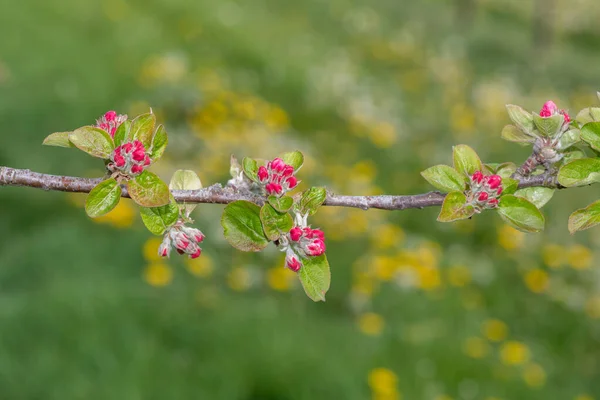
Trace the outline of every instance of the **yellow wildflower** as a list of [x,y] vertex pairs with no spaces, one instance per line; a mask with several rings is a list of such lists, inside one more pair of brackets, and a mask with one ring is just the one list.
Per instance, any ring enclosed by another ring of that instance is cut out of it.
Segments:
[[529,363],[531,364],[526,365],[523,374],[523,378],[527,385],[534,388],[538,388],[544,385],[546,381],[546,373],[544,369],[538,364],[534,363]]
[[457,287],[462,287],[468,285],[471,281],[471,274],[469,269],[465,266],[461,265],[452,266],[448,269],[447,273],[450,284]]
[[358,319],[358,325],[361,332],[367,335],[374,336],[380,335],[385,325],[385,321],[381,315],[374,313],[371,312],[360,315]]
[[501,347],[500,352],[500,358],[503,363],[507,365],[518,365],[526,363],[530,358],[530,352],[528,347],[524,344],[520,342],[516,341],[508,341]]
[[541,293],[545,291],[548,287],[549,279],[548,274],[542,269],[537,268],[531,270],[527,272],[524,278],[526,284],[529,289],[530,290],[535,293]]
[[198,277],[205,278],[209,277],[212,275],[214,268],[214,263],[212,258],[209,255],[203,254],[201,256],[195,259],[185,258],[184,261],[186,267],[189,272]]
[[162,287],[168,285],[172,280],[172,276],[173,274],[171,269],[168,265],[161,263],[153,263],[148,265],[144,271],[144,277],[147,283],[153,286],[158,287]]
[[493,342],[499,342],[505,340],[507,336],[508,330],[507,325],[503,322],[499,320],[495,319],[491,319],[486,321],[483,325],[482,330],[487,339]]
[[593,256],[592,251],[588,248],[582,245],[572,245],[568,250],[568,254],[567,256],[569,265],[573,268],[578,270],[587,269],[591,266],[593,260]]
[[397,392],[398,378],[394,372],[386,368],[375,368],[369,372],[368,378],[368,382],[369,386],[374,393],[380,395],[392,395]]

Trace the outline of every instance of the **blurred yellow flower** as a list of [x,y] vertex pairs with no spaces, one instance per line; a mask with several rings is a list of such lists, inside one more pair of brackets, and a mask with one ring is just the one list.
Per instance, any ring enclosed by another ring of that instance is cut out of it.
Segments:
[[227,282],[230,288],[235,291],[244,291],[250,288],[251,282],[251,278],[250,273],[248,269],[244,267],[236,267],[229,272],[227,276]]
[[527,385],[534,388],[538,388],[544,385],[546,381],[546,373],[544,369],[538,364],[534,363],[531,363],[526,365],[523,371],[523,378]]
[[368,134],[370,139],[374,145],[380,148],[389,148],[396,142],[397,138],[395,127],[391,124],[386,122],[382,122],[375,125],[369,130]]
[[158,253],[158,249],[162,241],[159,237],[151,237],[147,239],[143,246],[143,256],[146,261],[151,262],[157,262],[163,259]]
[[520,342],[516,341],[509,341],[504,343],[500,350],[500,358],[503,363],[507,365],[520,365],[525,363],[529,360],[530,356],[530,352],[528,347],[524,344]]
[[483,339],[478,337],[469,337],[463,344],[463,350],[466,355],[472,358],[479,359],[484,357],[489,354],[490,348],[489,344]]
[[389,224],[378,225],[372,232],[371,237],[374,247],[381,249],[393,248],[397,246],[402,243],[405,237],[405,233],[399,226],[387,223]]
[[297,278],[297,274],[289,269],[282,266],[278,266],[269,269],[266,274],[268,284],[270,288],[274,290],[283,292],[288,291]]
[[198,277],[202,278],[206,278],[211,276],[213,272],[214,268],[214,263],[212,258],[209,255],[203,254],[201,256],[195,259],[185,258],[184,263],[188,271],[192,274]]
[[441,280],[439,271],[437,268],[428,266],[419,266],[416,271],[418,275],[419,281],[419,287],[424,290],[428,291],[437,289],[441,284]]
[[471,275],[470,270],[465,266],[461,265],[452,266],[448,268],[447,275],[448,280],[451,285],[458,287],[462,287],[468,285],[471,281]]
[[508,327],[503,321],[495,319],[491,319],[484,322],[482,329],[483,333],[487,339],[493,342],[499,342],[505,340],[507,336],[508,332]]
[[106,223],[118,228],[125,228],[129,227],[133,224],[136,214],[136,210],[129,199],[122,199],[115,208],[107,214],[101,217],[95,218],[92,220],[97,223]]
[[172,280],[172,276],[173,274],[171,269],[168,265],[161,263],[153,263],[148,265],[144,271],[144,277],[147,283],[153,286],[158,287],[162,287],[168,285]]
[[517,250],[523,246],[524,238],[524,233],[517,230],[507,225],[504,225],[498,229],[498,242],[501,247],[508,251]]
[[397,391],[398,378],[394,372],[386,368],[375,368],[369,372],[368,379],[368,384],[374,394],[379,395],[394,395]]
[[384,256],[375,256],[372,260],[370,267],[374,276],[383,281],[388,281],[392,279],[397,269],[397,262],[395,258]]
[[439,395],[435,397],[434,400],[453,400],[453,398],[447,395]]
[[537,293],[541,293],[545,291],[548,287],[549,279],[547,272],[541,269],[537,268],[531,270],[527,272],[524,278],[526,285],[532,292]]
[[451,125],[452,131],[458,133],[460,138],[464,138],[466,132],[472,131],[475,126],[475,113],[473,109],[467,104],[462,103],[457,103],[452,107],[451,114]]
[[593,400],[595,399],[591,396],[587,394],[581,394],[574,398],[574,400]]
[[556,244],[548,244],[543,247],[542,252],[542,257],[544,262],[548,267],[553,268],[558,268],[565,262],[565,258],[566,250],[563,246]]
[[589,268],[591,266],[593,259],[593,255],[592,251],[588,248],[582,245],[572,245],[568,250],[568,254],[567,256],[569,265],[573,268],[580,270]]
[[371,312],[360,315],[358,319],[358,325],[361,332],[367,335],[374,336],[380,335],[383,330],[385,325],[385,321],[381,315],[374,313]]
[[595,319],[600,319],[600,295],[596,295],[594,296],[589,298],[586,303],[585,308],[586,313],[590,318]]
[[400,393],[396,391],[397,392],[387,393],[373,393],[371,397],[371,400],[401,400],[402,398],[401,394]]

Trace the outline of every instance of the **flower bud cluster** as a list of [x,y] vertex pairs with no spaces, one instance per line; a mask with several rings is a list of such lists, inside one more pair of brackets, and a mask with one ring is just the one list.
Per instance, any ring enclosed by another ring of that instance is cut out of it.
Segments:
[[202,250],[198,245],[206,238],[200,230],[186,226],[182,223],[177,223],[164,234],[163,241],[159,247],[158,253],[162,257],[168,257],[173,247],[180,254],[187,254],[189,258],[194,259],[200,256]]
[[499,201],[499,197],[503,191],[502,182],[502,178],[498,175],[484,175],[481,171],[477,171],[470,177],[471,185],[471,198],[474,205],[480,209],[493,208],[497,208]]
[[101,117],[96,121],[96,127],[104,130],[110,134],[114,138],[116,131],[121,124],[127,120],[127,115],[120,115],[113,111],[108,111]]
[[319,256],[325,253],[326,248],[324,240],[324,234],[321,230],[308,227],[303,227],[296,226],[290,230],[286,236],[282,240],[282,250],[286,250],[286,267],[297,273],[302,268],[302,259]]
[[294,167],[285,163],[281,158],[276,158],[273,160],[268,162],[266,166],[260,166],[257,173],[257,177],[260,183],[263,184],[268,195],[275,195],[279,196],[296,187],[298,183],[297,179],[294,175]]
[[571,119],[569,115],[566,111],[562,109],[558,109],[557,105],[552,101],[547,101],[543,106],[539,114],[541,117],[546,118],[551,117],[557,114],[563,115],[564,119],[564,125],[568,125],[571,121]]
[[129,175],[139,175],[147,166],[151,164],[151,160],[145,149],[144,145],[139,140],[135,140],[132,142],[127,142],[120,146],[116,147],[111,155],[108,167],[111,171],[119,171]]

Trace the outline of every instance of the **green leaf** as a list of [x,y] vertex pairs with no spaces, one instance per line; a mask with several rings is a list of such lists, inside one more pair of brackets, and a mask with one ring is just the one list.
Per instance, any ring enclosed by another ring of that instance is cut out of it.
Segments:
[[299,151],[292,151],[294,152],[289,152],[282,155],[282,160],[287,164],[293,166],[295,171],[299,170],[303,164],[304,160],[304,158],[303,154]]
[[[198,190],[202,188],[202,184],[200,179],[197,174],[193,171],[189,170],[178,170],[174,172],[169,185],[169,190]],[[188,217],[192,211],[196,208],[197,204],[193,204],[185,204],[179,205]]]
[[170,192],[168,186],[156,175],[148,171],[143,171],[142,173],[131,180],[127,182],[128,192],[132,199],[138,204],[145,207],[157,207],[167,205],[170,201]]
[[544,136],[550,137],[554,137],[560,130],[564,122],[564,115],[558,114],[548,117],[541,117],[540,115],[533,113],[533,120],[539,132]]
[[280,212],[288,212],[292,206],[293,204],[293,200],[291,197],[287,196],[278,197],[274,196],[269,196],[268,201],[274,209]]
[[94,218],[102,216],[106,214],[116,207],[121,197],[122,190],[118,182],[112,177],[101,182],[90,191],[86,199],[85,206],[85,210],[88,216]]
[[485,169],[488,174],[496,174],[503,178],[508,178],[515,172],[517,167],[514,163],[510,162],[503,163],[488,163],[483,165]]
[[130,135],[131,125],[131,121],[127,120],[120,124],[116,131],[114,136],[114,140],[115,146],[119,146],[129,141]]
[[242,159],[242,165],[244,172],[249,179],[255,182],[259,182],[257,174],[258,172],[258,168],[257,161],[253,159],[246,157]]
[[45,138],[42,144],[44,145],[51,146],[70,148],[76,147],[69,141],[69,135],[73,132],[57,132],[51,134]]
[[477,171],[482,171],[483,168],[482,163],[476,152],[470,147],[467,145],[461,145],[453,146],[453,157],[454,167],[458,172],[467,176],[471,175]]
[[508,104],[506,107],[510,118],[516,126],[527,134],[532,136],[536,136],[534,132],[535,126],[533,121],[533,117],[532,113],[526,111],[522,108],[516,105]]
[[576,233],[574,232],[585,230],[600,224],[600,200],[593,203],[582,209],[577,210],[570,215],[568,222],[568,229],[571,234]]
[[538,232],[544,229],[545,220],[543,215],[536,206],[524,198],[511,195],[507,195],[501,197],[498,207],[498,212],[504,221],[519,230],[526,232]]
[[584,125],[591,122],[595,122],[600,121],[600,108],[591,107],[589,108],[585,108],[580,111],[577,115],[575,119],[582,125]]
[[466,187],[467,181],[466,177],[461,174],[453,168],[446,165],[436,165],[421,172],[422,177],[429,182],[433,186],[439,190],[445,192],[460,191],[464,191]]
[[512,194],[516,192],[518,188],[519,183],[520,182],[516,180],[511,178],[502,178],[502,187],[503,189],[502,194]]
[[325,295],[330,288],[331,275],[328,261],[325,254],[317,257],[312,257],[302,260],[303,265],[299,271],[298,275],[307,296],[316,302],[321,301],[325,301]]
[[264,233],[262,223],[260,217],[260,207],[250,202],[241,200],[230,203],[225,208],[221,220],[221,224],[224,230],[224,235],[227,241],[235,248],[242,251],[252,251],[256,252],[265,248],[269,242]]
[[578,129],[570,129],[569,131],[565,132],[562,136],[559,141],[559,146],[558,146],[560,150],[564,150],[574,145],[580,141],[581,139],[581,131]]
[[326,199],[327,195],[326,189],[323,187],[311,187],[303,192],[299,200],[294,206],[295,211],[302,215],[307,215],[311,216],[315,214],[320,206],[321,206]]
[[600,122],[591,122],[584,125],[581,129],[581,139],[590,145],[594,150],[600,150]]
[[524,145],[535,142],[536,138],[523,132],[522,130],[513,125],[508,125],[503,128],[501,135],[502,138],[508,141],[515,142]]
[[137,116],[131,123],[130,136],[130,140],[139,140],[144,146],[147,150],[151,146],[156,122],[156,116],[152,113],[148,113]]
[[150,232],[156,235],[162,235],[165,231],[176,223],[179,217],[179,207],[173,198],[170,203],[164,206],[158,207],[140,207],[140,214],[144,224]]
[[276,240],[283,234],[289,231],[293,227],[294,223],[292,217],[286,212],[282,213],[277,211],[274,207],[269,204],[265,204],[261,209],[260,216],[265,234],[268,239],[272,241]]
[[575,160],[578,159],[586,158],[586,154],[581,150],[574,147],[570,150],[564,153],[562,161],[563,165]]
[[168,143],[168,136],[166,131],[163,125],[159,125],[153,137],[152,142],[150,149],[150,158],[155,161],[161,158],[165,150]]
[[600,159],[585,158],[581,159],[577,159],[566,164],[561,167],[558,174],[558,182],[563,186],[567,187],[582,186],[597,182],[600,182]]
[[467,204],[466,196],[461,192],[450,192],[445,198],[437,219],[440,222],[452,222],[452,221],[470,218],[475,212],[474,208],[470,205]]
[[98,128],[90,126],[85,126],[73,131],[69,136],[69,141],[79,149],[95,157],[104,159],[108,159],[114,149],[113,140],[107,132]]
[[525,198],[533,204],[538,208],[543,207],[553,196],[555,189],[543,187],[530,187],[517,190],[514,194],[515,196]]

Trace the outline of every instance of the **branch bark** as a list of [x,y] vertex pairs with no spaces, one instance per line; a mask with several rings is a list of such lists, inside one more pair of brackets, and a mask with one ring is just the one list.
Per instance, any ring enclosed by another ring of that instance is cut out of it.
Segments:
[[[367,210],[372,208],[386,210],[421,209],[427,207],[440,206],[445,198],[445,194],[435,191],[413,195],[389,195],[367,196],[340,195],[328,192],[324,205],[328,206],[349,207]],[[19,186],[35,188],[50,191],[57,191],[79,193],[88,193],[103,179],[99,178],[88,178],[52,175],[35,172],[25,169],[18,169],[0,166],[0,186]],[[240,191],[230,187],[224,187],[220,184],[216,184],[199,190],[184,191],[180,190],[172,192],[177,202],[227,204],[237,200],[245,200],[259,204],[264,203],[264,198],[247,191]],[[547,172],[542,174],[524,177],[519,180],[519,188],[542,186],[552,188],[561,188],[554,175]],[[123,187],[122,196],[129,198],[126,188]]]

